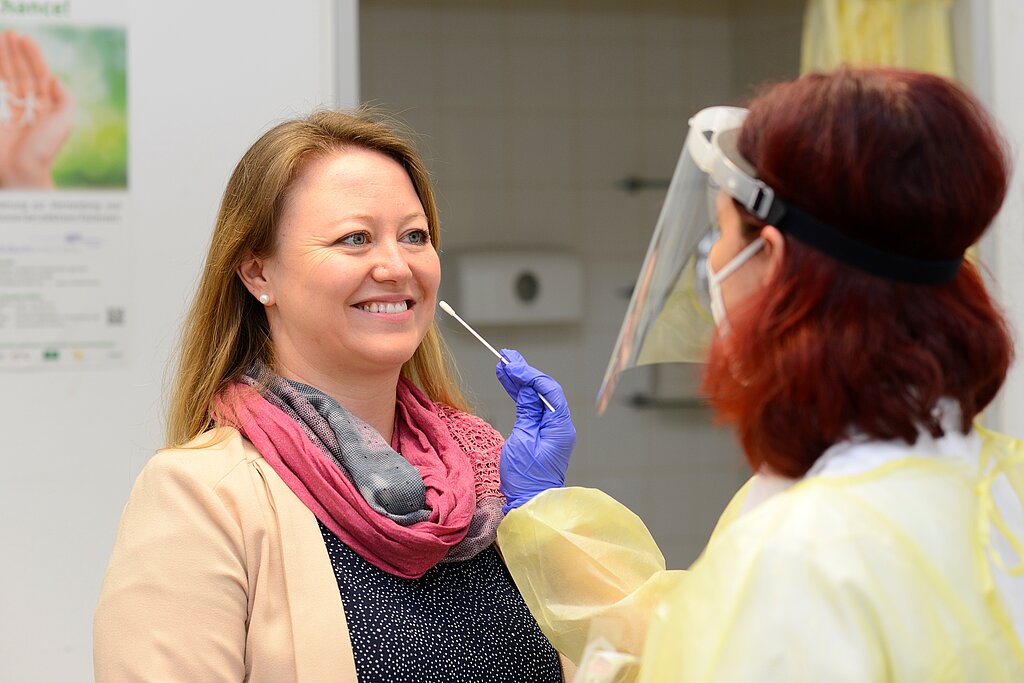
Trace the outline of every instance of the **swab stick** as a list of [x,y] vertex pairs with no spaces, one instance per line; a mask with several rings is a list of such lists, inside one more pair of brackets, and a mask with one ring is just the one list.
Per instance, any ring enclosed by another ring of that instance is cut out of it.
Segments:
[[[499,359],[503,363],[507,365],[510,362],[503,356],[455,312],[451,306],[442,300],[438,302],[439,307],[450,315],[457,321]],[[548,409],[554,412],[554,408],[546,398],[538,393],[540,399]]]

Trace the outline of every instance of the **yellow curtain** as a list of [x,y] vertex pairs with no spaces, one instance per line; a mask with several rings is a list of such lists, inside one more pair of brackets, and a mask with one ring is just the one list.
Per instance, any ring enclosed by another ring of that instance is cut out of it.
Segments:
[[801,72],[833,69],[843,63],[861,66],[895,66],[927,71],[948,77],[954,76],[950,19],[952,0],[808,0],[805,12],[801,56]]

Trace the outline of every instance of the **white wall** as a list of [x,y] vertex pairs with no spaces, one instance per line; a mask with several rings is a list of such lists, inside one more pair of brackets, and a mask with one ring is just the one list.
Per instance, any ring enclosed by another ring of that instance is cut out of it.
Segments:
[[1024,436],[1024,91],[1021,87],[1021,67],[1024,63],[1024,6],[1016,0],[971,0],[972,14],[979,26],[976,36],[974,55],[981,75],[986,80],[982,94],[1012,146],[1015,169],[1006,201],[987,242],[984,250],[996,281],[998,294],[1015,329],[1018,359],[1011,372],[993,412],[993,425],[1016,436]]
[[[569,472],[570,483],[604,488],[636,510],[648,522],[672,566],[685,566],[702,547],[721,507],[747,471],[730,434],[709,424],[708,412],[697,410],[638,410],[617,402],[604,417],[595,417],[592,402],[627,304],[620,292],[634,281],[663,193],[625,194],[614,186],[627,173],[668,178],[683,140],[686,117],[701,106],[744,101],[759,83],[797,75],[804,0],[633,0],[474,2],[463,0],[364,0],[361,15],[363,96],[399,112],[422,136],[441,206],[444,251],[512,247],[568,250],[582,257],[586,275],[585,321],[576,325],[482,329],[494,344],[518,348],[537,366],[549,370],[568,389],[580,443]],[[1013,0],[956,0],[957,62],[973,76],[967,81],[987,102],[994,95],[996,113],[1018,142],[1024,140],[1024,95],[1014,80],[1023,61],[1019,4]],[[1021,181],[1019,173],[1006,210],[983,253],[1018,330],[1024,330]],[[457,326],[441,319],[467,385],[474,391],[479,411],[506,434],[514,418],[509,403],[493,378],[493,358]],[[1020,435],[1024,406],[1024,364],[1018,362],[997,405],[985,415],[991,425]]]
[[[563,0],[518,0],[511,2],[364,0],[361,9],[362,95],[400,113],[423,138],[442,213],[443,280],[453,276],[447,254],[469,249],[555,249],[572,252],[582,260],[585,274],[585,319],[573,325],[509,326],[480,329],[493,343],[519,349],[532,363],[554,375],[566,388],[578,433],[578,446],[569,471],[569,483],[602,488],[628,505],[646,521],[673,567],[686,567],[702,549],[719,513],[749,472],[730,431],[712,426],[709,412],[701,409],[636,409],[625,404],[625,387],[604,416],[595,416],[595,397],[617,334],[664,195],[664,189],[628,194],[615,186],[628,174],[668,180],[677,161],[690,115],[702,107],[732,101],[748,93],[751,81],[797,75],[799,48],[799,0],[785,0],[795,13],[781,9],[757,15],[771,25],[774,38],[790,34],[789,52],[766,40],[759,48],[751,22],[719,0],[594,0],[585,4]],[[506,435],[512,426],[514,407],[494,378],[492,356],[457,325],[442,317],[440,322],[480,413]],[[749,64],[736,64],[737,42],[742,42]],[[648,369],[635,369],[632,384]]]
[[[131,332],[130,360],[121,369],[2,375],[0,379],[0,547],[0,681],[78,681],[91,679],[91,617],[120,512],[139,469],[162,441],[161,409],[166,361],[207,244],[219,198],[233,164],[259,133],[277,120],[332,101],[337,91],[340,104],[353,105],[358,81],[355,59],[356,0],[309,0],[294,3],[239,1],[134,3],[127,24],[129,48],[130,241],[123,246],[123,267],[127,269],[133,297],[127,314]],[[334,33],[347,34],[342,61],[334,61]]]

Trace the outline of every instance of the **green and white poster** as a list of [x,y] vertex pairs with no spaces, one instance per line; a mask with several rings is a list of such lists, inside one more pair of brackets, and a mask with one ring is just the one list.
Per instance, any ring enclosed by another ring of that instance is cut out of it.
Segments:
[[119,257],[130,234],[127,224],[130,180],[126,1],[0,2],[0,370],[63,369],[119,365],[126,355],[130,263]]

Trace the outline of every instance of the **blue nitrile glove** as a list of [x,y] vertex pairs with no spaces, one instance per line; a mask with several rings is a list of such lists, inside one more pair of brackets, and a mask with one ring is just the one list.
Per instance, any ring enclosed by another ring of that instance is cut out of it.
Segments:
[[[497,378],[507,392],[516,402],[516,419],[513,429],[502,450],[500,465],[500,489],[506,499],[504,512],[524,504],[536,495],[548,489],[563,486],[567,469],[576,438],[576,432],[572,422],[564,392],[554,379],[527,364],[521,354],[514,350],[502,349],[501,353],[509,362],[508,366],[499,361],[496,368]],[[538,392],[544,396],[556,410],[551,411],[539,398]]]

